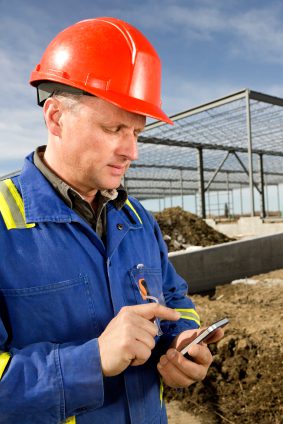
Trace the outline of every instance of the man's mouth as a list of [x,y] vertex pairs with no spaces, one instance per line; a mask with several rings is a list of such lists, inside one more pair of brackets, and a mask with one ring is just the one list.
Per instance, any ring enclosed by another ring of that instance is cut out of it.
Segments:
[[111,164],[107,166],[109,166],[112,170],[112,173],[118,176],[119,175],[123,175],[125,172],[127,168],[125,165],[121,165]]

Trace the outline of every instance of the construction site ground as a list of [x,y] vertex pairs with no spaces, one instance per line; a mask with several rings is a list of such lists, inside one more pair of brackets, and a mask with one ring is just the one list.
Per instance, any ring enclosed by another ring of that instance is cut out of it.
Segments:
[[244,282],[217,287],[214,294],[204,296],[196,295],[192,296],[202,320],[202,325],[207,325],[225,316],[229,317],[230,322],[226,329],[224,338],[216,345],[211,345],[211,349],[214,355],[214,361],[205,380],[194,385],[187,389],[166,390],[166,399],[170,424],[212,424],[216,423],[245,424],[283,424],[283,345],[282,341],[283,327],[283,269],[256,276]]
[[[226,328],[224,338],[216,345],[209,345],[215,359],[206,378],[186,389],[175,389],[165,388],[165,400],[167,407],[169,424],[237,424],[283,424],[283,391],[282,387],[283,367],[283,345],[282,341],[283,327],[283,268],[266,274],[258,275],[237,282],[216,287],[214,291],[205,295],[191,295],[204,327],[223,317],[228,317],[231,321]],[[174,250],[180,243],[184,249],[189,244],[205,244],[206,232],[209,237],[209,243],[219,243],[219,234],[211,232],[211,227],[205,227],[200,219],[177,208],[169,208],[157,218],[164,236],[168,235],[167,240],[169,250]],[[191,223],[186,224],[187,217]]]

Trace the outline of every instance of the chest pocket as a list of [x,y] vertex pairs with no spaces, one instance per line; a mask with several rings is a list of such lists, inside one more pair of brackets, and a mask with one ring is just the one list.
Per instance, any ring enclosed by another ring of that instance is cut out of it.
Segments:
[[[165,306],[165,301],[163,293],[162,275],[160,269],[151,268],[147,268],[142,264],[138,264],[137,266],[130,270],[130,276],[132,287],[137,304],[144,303],[158,303]],[[162,335],[163,332],[167,330],[167,325],[164,321],[162,324],[158,318],[154,321],[158,328],[158,336]]]
[[0,305],[2,318],[9,335],[8,344],[15,347],[20,348],[32,343],[44,341],[50,341],[56,343],[61,343],[73,340],[86,340],[98,335],[97,321],[95,317],[94,308],[88,280],[86,276],[81,275],[76,279],[69,280],[46,285],[15,289],[0,289]]
[[163,294],[162,279],[162,275],[160,269],[151,268],[147,268],[142,264],[138,264],[137,266],[130,270],[130,275],[132,286],[137,304],[142,303],[147,303],[151,300],[159,303],[165,305],[165,302]]

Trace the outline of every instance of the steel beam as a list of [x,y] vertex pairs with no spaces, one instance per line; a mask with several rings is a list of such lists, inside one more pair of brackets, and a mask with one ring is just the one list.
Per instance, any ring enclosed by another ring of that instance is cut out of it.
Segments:
[[[150,164],[152,165],[138,163],[140,164],[134,163],[136,164],[131,164],[132,169],[136,168],[138,169],[143,168],[148,169],[146,168],[153,169],[158,169],[175,170],[192,171],[196,171],[198,170],[197,166],[195,167],[176,166],[174,165],[168,165]],[[265,173],[269,175],[279,176],[283,176],[283,172],[275,172],[269,171]],[[234,174],[240,174],[242,173],[238,170],[230,170],[229,168],[229,173]],[[215,168],[207,168],[206,166],[205,171],[208,172],[215,172]],[[226,173],[227,169],[223,170],[218,171],[220,172]],[[261,150],[258,154],[263,152]]]
[[230,152],[227,152],[226,156],[223,159],[216,170],[215,171],[213,175],[205,188],[205,190],[208,190],[210,186],[214,180],[217,175],[220,171],[225,162],[230,154]]
[[[183,118],[187,118],[188,117],[220,106],[245,98],[246,89],[241,91],[234,93],[210,102],[204,104],[193,108],[188,110],[171,116],[170,118],[173,122]],[[159,121],[146,125],[145,131],[164,125],[168,125],[163,122]]]
[[[143,144],[162,145],[171,147],[186,148],[198,148],[200,147],[207,150],[234,151],[242,153],[247,153],[249,148],[240,147],[236,147],[232,145],[226,145],[211,143],[202,143],[190,141],[182,140],[176,140],[167,138],[147,137],[139,136],[139,143]],[[264,154],[272,156],[276,156],[283,157],[283,152],[279,151],[269,150],[264,150]],[[258,154],[262,152],[262,149],[254,149],[253,152]]]

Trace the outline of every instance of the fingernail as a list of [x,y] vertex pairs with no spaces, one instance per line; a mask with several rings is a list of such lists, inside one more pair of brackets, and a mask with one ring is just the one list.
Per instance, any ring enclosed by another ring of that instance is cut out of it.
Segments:
[[164,356],[163,355],[160,359],[160,364],[163,366],[165,366],[168,362],[167,358]]
[[167,355],[169,359],[173,359],[176,355],[176,351],[174,350],[170,350],[167,354]]

